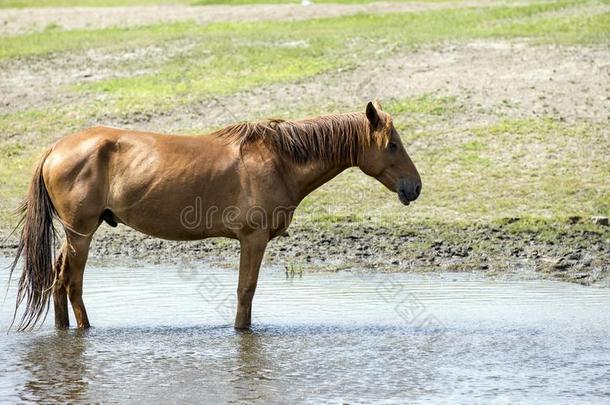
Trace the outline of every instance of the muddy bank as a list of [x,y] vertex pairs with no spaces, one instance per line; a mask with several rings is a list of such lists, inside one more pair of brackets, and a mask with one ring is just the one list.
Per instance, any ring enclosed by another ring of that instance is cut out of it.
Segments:
[[[512,277],[527,279],[552,279],[588,285],[610,286],[610,263],[607,256],[610,251],[610,227],[604,226],[592,229],[578,225],[564,225],[549,231],[511,233],[512,222],[504,225],[434,226],[415,224],[391,228],[377,225],[373,226],[349,221],[328,226],[296,225],[290,228],[288,234],[270,242],[265,258],[266,265],[286,266],[306,271],[335,271],[362,268],[385,272],[479,272],[490,277]],[[237,241],[220,238],[191,242],[174,242],[149,237],[125,227],[113,229],[103,225],[97,233],[91,247],[90,259],[100,266],[124,263],[137,266],[143,263],[170,264],[201,261],[224,267],[238,267],[239,245]],[[12,256],[17,240],[13,239],[0,245],[0,255]]]

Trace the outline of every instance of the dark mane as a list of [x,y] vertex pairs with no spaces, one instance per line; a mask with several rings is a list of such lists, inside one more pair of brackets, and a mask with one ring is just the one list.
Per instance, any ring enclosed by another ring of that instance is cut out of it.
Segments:
[[387,141],[387,136],[378,132],[372,132],[365,113],[350,113],[329,115],[296,121],[286,121],[278,119],[273,119],[256,122],[247,122],[230,125],[211,134],[239,144],[240,148],[253,143],[260,142],[298,163],[304,163],[316,160],[322,160],[332,162],[348,162],[356,165],[359,152],[374,143],[381,144]]

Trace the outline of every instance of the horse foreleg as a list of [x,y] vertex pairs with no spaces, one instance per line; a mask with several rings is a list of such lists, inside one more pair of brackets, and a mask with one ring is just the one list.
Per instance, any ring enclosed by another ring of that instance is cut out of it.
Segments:
[[248,329],[251,324],[251,308],[253,298],[257,284],[258,276],[260,267],[268,241],[268,235],[265,233],[253,233],[241,239],[240,263],[238,287],[237,290],[237,311],[234,325],[236,329]]
[[69,327],[68,305],[67,300],[67,292],[63,278],[63,272],[66,260],[65,259],[66,249],[65,251],[65,243],[61,249],[56,261],[55,267],[56,277],[56,281],[53,290],[54,316],[55,316],[55,328],[64,329]]

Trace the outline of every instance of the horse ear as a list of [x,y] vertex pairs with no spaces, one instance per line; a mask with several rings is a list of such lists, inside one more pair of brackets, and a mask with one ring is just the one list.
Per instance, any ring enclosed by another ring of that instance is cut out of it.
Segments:
[[367,118],[373,127],[376,128],[378,125],[380,120],[378,112],[372,102],[368,102],[366,109],[366,114]]
[[383,109],[379,99],[377,98],[376,98],[373,103],[373,104],[376,108],[377,110],[382,111],[383,111]]

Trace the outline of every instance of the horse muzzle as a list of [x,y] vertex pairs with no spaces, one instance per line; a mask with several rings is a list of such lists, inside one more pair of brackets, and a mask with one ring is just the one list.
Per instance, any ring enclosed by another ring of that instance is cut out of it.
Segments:
[[411,202],[416,200],[420,195],[422,186],[421,181],[403,180],[398,181],[397,191],[398,197],[402,204],[407,205]]

